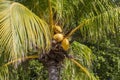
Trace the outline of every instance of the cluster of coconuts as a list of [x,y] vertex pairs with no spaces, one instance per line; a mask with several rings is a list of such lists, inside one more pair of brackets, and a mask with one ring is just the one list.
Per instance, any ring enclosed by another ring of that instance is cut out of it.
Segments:
[[60,26],[57,26],[55,24],[53,28],[55,33],[53,36],[53,39],[57,42],[61,43],[62,48],[66,51],[69,49],[69,44],[70,46],[69,42],[70,41],[66,38],[65,37],[63,33],[62,34],[62,30]]

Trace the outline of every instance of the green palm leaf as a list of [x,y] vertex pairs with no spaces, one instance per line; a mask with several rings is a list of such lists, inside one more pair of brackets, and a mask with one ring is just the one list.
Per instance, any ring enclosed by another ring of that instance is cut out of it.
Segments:
[[[96,42],[107,38],[107,36],[111,35],[109,34],[115,35],[117,34],[116,30],[118,29],[119,31],[120,26],[119,26],[120,24],[119,19],[120,9],[119,7],[117,8],[113,8],[109,10],[102,13],[99,13],[101,14],[95,16],[94,14],[91,16],[88,15],[89,17],[85,19],[83,19],[81,23],[70,32],[67,36],[68,37],[69,37],[76,32],[76,30],[80,29],[78,30],[80,30],[80,34],[78,34],[82,36],[78,38],[81,38],[81,40],[91,41]],[[119,37],[118,35],[117,37]]]
[[22,5],[18,3],[14,2],[6,1],[2,1],[4,2],[0,2],[0,38],[1,36],[0,41],[1,48],[3,51],[5,59],[6,58],[10,58],[7,60],[11,60],[22,57],[25,57],[27,54],[28,53],[33,50],[37,50],[39,53],[44,52],[48,52],[51,46],[50,41],[51,43],[51,37],[50,30],[47,24],[42,20],[25,7]]
[[116,30],[115,27],[116,25],[118,30],[119,28],[119,23],[120,25],[119,21],[119,17],[118,17],[120,13],[120,8],[113,8],[108,11],[106,11],[98,15],[93,17],[92,15],[89,19],[85,19],[86,23],[85,22],[83,27],[81,27],[80,32],[81,30],[81,34],[84,39],[84,40],[96,42],[101,40],[102,38],[104,39],[108,38],[106,37],[111,34],[114,35],[116,34]]
[[71,45],[71,49],[70,54],[74,56],[75,60],[71,59],[71,60],[66,59],[65,64],[65,69],[63,71],[63,77],[64,79],[62,80],[98,80],[94,75],[91,69],[92,67],[92,62],[91,64],[92,60],[92,56],[94,58],[92,53],[90,49],[86,46],[82,44],[81,44],[78,42],[74,41]]

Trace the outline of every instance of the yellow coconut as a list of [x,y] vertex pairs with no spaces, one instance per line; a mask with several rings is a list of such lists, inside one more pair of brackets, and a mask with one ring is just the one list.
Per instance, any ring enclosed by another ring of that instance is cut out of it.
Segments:
[[69,44],[70,46],[69,41],[67,38],[64,38],[61,44],[62,47],[66,52],[69,48]]
[[61,27],[60,26],[56,26],[55,24],[54,28],[54,32],[57,33],[61,33],[62,31]]
[[61,42],[62,41],[64,37],[63,34],[58,33],[54,35],[53,38],[55,40],[58,42]]

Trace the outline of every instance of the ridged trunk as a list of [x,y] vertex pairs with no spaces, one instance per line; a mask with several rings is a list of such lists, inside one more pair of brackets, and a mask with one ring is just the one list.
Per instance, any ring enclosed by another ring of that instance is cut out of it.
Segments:
[[58,66],[56,62],[52,61],[51,63],[52,64],[48,66],[48,72],[49,76],[48,80],[60,80],[60,67]]

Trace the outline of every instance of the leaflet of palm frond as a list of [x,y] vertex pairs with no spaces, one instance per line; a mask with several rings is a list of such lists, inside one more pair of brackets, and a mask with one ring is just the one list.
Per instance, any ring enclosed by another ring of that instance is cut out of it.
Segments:
[[1,67],[0,65],[0,80],[9,80],[9,74],[8,67],[7,66],[3,66]]
[[3,54],[7,56],[8,54],[9,56],[9,60],[10,60],[26,56],[29,52],[27,51],[31,51],[37,48],[39,53],[44,52],[48,52],[51,46],[51,37],[50,30],[47,24],[33,13],[25,7],[22,5],[18,3],[14,2],[7,1],[4,1],[0,2],[0,37],[1,37],[0,41],[0,45],[4,48],[4,52]]
[[49,22],[51,30],[51,34],[53,35],[53,14],[51,5],[51,1],[50,3],[51,0],[48,0],[49,13]]
[[[0,80],[9,80],[9,79],[12,79],[12,76],[10,76],[14,74],[14,72],[10,71],[10,68],[13,67],[12,64],[18,63],[19,61],[23,61],[23,62],[30,59],[37,59],[39,57],[38,55],[31,55],[31,56],[27,56],[23,58],[23,57],[22,58],[18,58],[11,61],[10,61],[6,63],[6,62],[2,61],[0,65]],[[12,68],[13,70],[15,70]],[[9,74],[9,73],[11,73]],[[3,56],[2,57],[3,57]],[[1,58],[0,58],[1,59]],[[1,61],[1,60],[0,61]],[[16,69],[15,69],[16,70]],[[16,76],[15,77],[16,77]]]

